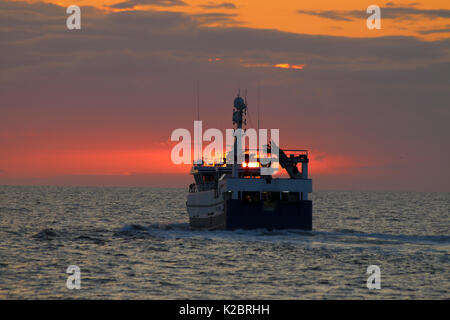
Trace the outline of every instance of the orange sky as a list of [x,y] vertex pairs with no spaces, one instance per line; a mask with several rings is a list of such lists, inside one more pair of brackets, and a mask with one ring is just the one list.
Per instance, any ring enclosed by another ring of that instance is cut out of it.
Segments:
[[[24,53],[23,62],[17,66],[3,65],[0,80],[7,84],[8,104],[0,113],[4,122],[0,130],[0,185],[3,178],[35,178],[70,175],[128,175],[138,173],[168,173],[187,174],[189,166],[174,166],[170,160],[171,145],[168,141],[171,131],[178,127],[193,128],[191,92],[170,93],[172,84],[181,73],[188,74],[177,84],[179,89],[191,86],[193,69],[205,67],[205,74],[220,83],[230,83],[230,88],[202,88],[202,108],[206,99],[210,105],[207,127],[231,128],[231,108],[224,109],[225,101],[232,101],[237,83],[232,82],[224,73],[242,72],[240,77],[252,84],[261,77],[265,79],[266,109],[270,105],[278,109],[278,103],[286,105],[285,114],[275,112],[266,117],[265,128],[280,127],[283,143],[311,150],[311,173],[318,175],[352,174],[356,171],[385,166],[404,167],[403,156],[419,142],[428,145],[428,141],[420,141],[422,134],[412,141],[413,130],[403,137],[396,131],[397,121],[403,126],[422,126],[422,122],[445,121],[440,104],[428,113],[411,120],[408,113],[394,110],[398,114],[385,118],[393,133],[388,139],[377,136],[378,125],[372,125],[369,120],[381,116],[372,108],[365,110],[360,101],[384,85],[384,80],[365,85],[358,77],[368,71],[387,70],[386,77],[396,77],[398,70],[412,70],[447,63],[448,55],[443,57],[426,47],[419,47],[423,56],[403,59],[404,52],[394,46],[394,58],[362,56],[353,66],[345,57],[346,51],[333,62],[333,52],[325,52],[329,56],[318,57],[316,65],[310,65],[316,53],[298,53],[290,47],[267,55],[250,52],[247,60],[229,54],[227,48],[200,54],[187,44],[173,50],[164,48],[154,58],[150,49],[138,47],[145,37],[126,48],[114,48],[115,40],[104,41],[101,31],[95,35],[108,48],[81,48],[78,61],[93,63],[80,71],[64,59],[72,53],[53,40],[62,39],[68,34],[39,35],[31,40],[14,42],[20,53]],[[449,38],[450,19],[439,17],[434,12],[450,10],[450,1],[375,1],[352,0],[302,1],[284,0],[272,1],[250,0],[243,1],[183,0],[187,5],[135,5],[134,10],[180,12],[199,22],[203,29],[245,27],[260,30],[271,29],[301,35],[320,35],[363,39],[375,37],[398,36],[416,37],[427,44]],[[83,6],[95,6],[103,15],[120,10],[109,7],[127,0],[63,0],[47,1],[33,0],[28,3],[45,2],[65,7],[76,3],[82,9],[82,26],[89,25],[89,16],[83,16]],[[348,86],[363,84],[354,91],[360,95],[356,106],[348,112],[339,110],[354,100],[351,95],[335,105],[346,89],[340,87],[339,70],[353,69],[362,72],[357,75],[347,73]],[[365,9],[374,3],[381,7],[382,30],[367,30]],[[388,84],[385,89],[395,107],[406,108],[401,99],[408,96],[405,80],[401,77],[393,91]],[[419,83],[424,105],[438,92],[442,101],[445,81],[433,86]],[[311,110],[310,118],[296,137],[296,119],[301,119],[305,111]],[[171,123],[160,123],[157,118],[168,120],[171,106],[179,106],[178,113]],[[382,16],[385,8],[406,11],[405,16]],[[115,72],[115,67],[123,66],[122,57],[134,68],[128,75],[126,67]],[[65,83],[60,76],[66,72],[76,79],[75,84]],[[225,19],[205,20],[205,14],[225,14]],[[331,46],[317,47],[317,57],[324,48],[342,49],[331,40]],[[167,60],[169,67],[175,66],[171,74],[157,64]],[[386,144],[389,155],[381,159],[375,158]],[[74,105],[64,106],[76,93],[81,95]],[[435,161],[444,161],[439,148],[434,148]],[[328,87],[319,77],[331,75]],[[253,118],[255,103],[253,87],[251,102]],[[104,61],[110,63],[98,70],[94,67]],[[96,78],[97,71],[106,73],[105,78]],[[41,57],[49,58],[50,62],[39,64]],[[434,141],[438,144],[443,135],[435,135]],[[12,54],[11,64],[16,63],[17,54]],[[89,35],[88,27],[79,36]],[[168,79],[161,81],[160,70]],[[127,38],[120,33],[118,42]],[[151,65],[156,58],[161,58],[155,66]],[[224,94],[221,98],[216,97],[219,90]],[[284,98],[278,89],[286,90]],[[353,18],[359,11],[362,18]],[[309,84],[312,91],[303,91]],[[127,106],[129,100],[137,105]],[[139,3],[152,0],[134,0]],[[343,141],[343,150],[337,147]],[[105,37],[112,40],[113,33]],[[59,95],[59,82],[63,89]],[[115,109],[105,109],[113,104]]]
[[[396,1],[386,0],[353,0],[337,1],[333,0],[305,1],[282,0],[272,1],[248,0],[219,1],[201,0],[184,0],[185,5],[166,6],[156,5],[137,5],[132,8],[136,10],[152,10],[182,12],[193,16],[212,12],[216,13],[233,14],[233,23],[228,22],[210,22],[205,25],[212,26],[231,26],[236,25],[260,29],[272,29],[294,33],[321,35],[329,35],[351,37],[374,37],[398,35],[419,37],[428,40],[434,40],[449,37],[450,31],[442,32],[421,34],[422,31],[442,29],[450,29],[450,18],[429,17],[422,15],[392,19],[388,17],[383,17],[383,8],[394,7],[407,7],[426,10],[450,9],[450,1],[444,0],[411,1],[405,0]],[[75,4],[81,6],[94,6],[103,10],[121,11],[120,10],[107,7],[127,0],[82,0],[78,1],[68,0],[43,1],[39,0],[32,0],[29,2],[47,2],[65,6]],[[350,21],[325,19],[327,18],[297,13],[299,10],[306,11],[361,11],[361,19],[354,19]],[[367,7],[371,5],[377,5],[381,8],[382,30],[368,30],[366,26]],[[232,2],[236,8],[205,8],[201,5],[211,5]]]

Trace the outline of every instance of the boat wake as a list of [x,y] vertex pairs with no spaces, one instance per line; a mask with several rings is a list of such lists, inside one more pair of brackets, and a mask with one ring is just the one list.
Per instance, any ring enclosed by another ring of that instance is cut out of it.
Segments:
[[[342,229],[335,232],[328,232],[324,234],[339,236],[346,236],[350,235],[356,238],[361,238],[377,240],[403,243],[422,244],[450,244],[450,236],[444,235],[404,235],[400,234],[398,235],[378,233],[366,233],[354,230]],[[318,232],[319,234],[322,232]]]
[[372,233],[365,233],[357,230],[347,229],[339,229],[332,231],[306,231],[295,229],[274,230],[260,229],[248,230],[238,229],[233,231],[227,230],[203,231],[191,230],[189,224],[184,222],[174,222],[172,223],[154,223],[147,226],[138,224],[128,224],[117,230],[94,230],[70,233],[50,228],[46,228],[33,235],[33,238],[41,241],[66,240],[81,242],[87,242],[102,245],[108,241],[108,233],[114,237],[133,239],[149,238],[174,239],[200,239],[216,241],[273,242],[283,242],[297,244],[337,245],[341,246],[380,245],[429,245],[450,246],[450,235],[415,235]]
[[188,223],[177,222],[175,223],[169,223],[153,224],[146,226],[133,224],[125,226],[115,233],[122,236],[151,236],[169,238],[198,238],[221,241],[257,241],[306,243],[346,245],[360,245],[364,244],[371,245],[400,245],[404,244],[427,245],[431,244],[444,245],[450,245],[450,236],[442,235],[399,235],[376,233],[366,233],[355,230],[348,229],[344,229],[333,231],[305,231],[296,229],[274,230],[261,229],[247,230],[239,229],[232,231],[226,230],[204,231],[197,231],[191,230]]

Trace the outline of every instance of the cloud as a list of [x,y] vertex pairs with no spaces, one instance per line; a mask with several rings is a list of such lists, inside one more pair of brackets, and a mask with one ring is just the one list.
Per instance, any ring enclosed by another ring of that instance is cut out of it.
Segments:
[[201,24],[205,24],[206,25],[211,24],[218,25],[216,24],[236,25],[240,23],[234,19],[238,16],[237,14],[221,13],[200,13],[198,14],[194,14],[190,15],[191,17],[195,19]]
[[285,63],[279,63],[272,65],[268,63],[247,63],[243,61],[242,61],[241,65],[244,67],[249,68],[266,68],[270,67],[284,69],[302,70],[305,66],[304,64],[299,64],[297,65]]
[[448,33],[450,32],[450,28],[448,27],[446,28],[439,29],[435,29],[423,30],[419,31],[420,34],[427,34],[444,33]]
[[129,0],[115,4],[109,6],[110,8],[119,9],[129,9],[133,8],[138,5],[152,5],[165,7],[178,6],[185,6],[187,5],[184,1],[180,0]]
[[110,82],[113,74],[120,74],[121,78],[134,76],[143,77],[147,74],[170,74],[167,70],[176,70],[182,65],[193,70],[210,68],[211,64],[202,65],[208,58],[220,56],[222,60],[221,66],[225,68],[242,66],[240,59],[251,65],[276,65],[286,63],[293,65],[308,65],[308,70],[334,71],[395,70],[403,69],[410,70],[448,62],[449,39],[427,42],[411,37],[384,37],[372,39],[294,34],[272,30],[262,30],[239,27],[203,27],[211,23],[236,24],[235,15],[222,13],[194,14],[190,15],[174,12],[142,11],[106,12],[83,6],[82,31],[70,33],[65,26],[65,11],[57,5],[25,4],[18,2],[2,2],[0,6],[0,28],[3,32],[0,43],[2,75],[0,83],[13,83],[27,77],[40,78],[52,73],[54,78],[69,74],[90,79],[107,78]]
[[20,2],[2,2],[0,6],[0,30],[4,30],[0,41],[2,75],[0,82],[9,84],[29,76],[44,77],[46,73],[52,73],[56,77],[65,73],[108,78],[115,74],[120,74],[122,78],[128,76],[143,76],[150,72],[154,75],[186,65],[196,70],[207,67],[201,63],[211,57],[220,56],[222,60],[221,66],[237,68],[241,66],[240,58],[250,65],[267,65],[272,66],[286,62],[292,65],[308,65],[308,70],[340,70],[382,70],[415,69],[433,64],[448,62],[449,39],[431,42],[426,42],[410,37],[384,37],[372,39],[306,35],[239,27],[203,27],[211,23],[236,24],[234,14],[214,13],[189,15],[175,12],[140,11],[106,12],[83,6],[82,32],[69,32],[65,26],[65,11],[57,5],[29,4],[25,5]]
[[[450,18],[450,10],[444,9],[428,10],[411,7],[396,7],[390,6],[386,8],[381,7],[381,18],[386,19],[409,20],[418,18],[418,17],[430,19],[443,18]],[[324,10],[299,10],[298,13],[338,21],[352,21],[358,19],[366,19],[368,16],[365,10],[344,10],[340,11]]]
[[364,15],[365,14],[358,11],[343,11],[321,10],[298,10],[298,14],[303,14],[313,16],[339,21],[351,21],[354,19],[354,15],[357,14],[357,18]]
[[201,5],[199,6],[205,9],[216,9],[220,8],[229,9],[235,9],[237,8],[234,4],[230,2],[226,2],[218,3],[209,2],[206,4]]
[[[67,31],[65,8],[56,5],[2,1],[0,5],[0,70],[0,94],[2,98],[2,125],[0,135],[9,137],[0,143],[0,167],[10,172],[13,166],[20,172],[19,159],[27,168],[26,157],[20,157],[22,150],[65,152],[66,148],[88,150],[132,148],[143,150],[149,146],[149,141],[166,141],[172,130],[190,126],[194,117],[192,83],[200,80],[201,115],[208,127],[230,128],[230,105],[240,83],[249,88],[249,110],[254,120],[256,82],[262,82],[261,125],[266,128],[282,128],[281,141],[286,145],[323,151],[327,156],[342,155],[348,157],[376,159],[381,156],[387,163],[402,155],[408,155],[402,169],[405,175],[415,172],[414,179],[419,186],[422,177],[437,189],[448,189],[450,151],[442,146],[448,144],[450,113],[449,108],[450,39],[423,41],[414,37],[355,38],[298,34],[241,27],[206,27],[220,17],[225,23],[236,23],[236,16],[211,14],[201,16],[176,12],[144,11],[109,12],[87,7],[82,7],[82,30]],[[301,70],[288,70],[272,66],[279,65],[306,66]],[[388,185],[395,179],[386,173],[377,176]],[[267,68],[244,68],[242,61],[249,64],[271,66]],[[40,134],[25,136],[16,133],[31,129]],[[16,155],[16,161],[5,162],[6,155]],[[207,60],[219,56],[221,61],[213,64]],[[421,169],[428,163],[434,163],[426,172]],[[417,152],[427,156],[423,161],[417,158]]]

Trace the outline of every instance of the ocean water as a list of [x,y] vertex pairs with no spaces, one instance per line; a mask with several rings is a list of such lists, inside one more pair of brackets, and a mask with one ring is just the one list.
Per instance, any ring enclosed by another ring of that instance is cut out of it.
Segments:
[[[68,187],[38,187],[0,186],[0,299],[380,299],[450,299],[450,193],[340,192],[314,192],[311,197],[313,201],[313,232],[293,230],[273,231],[262,230],[210,231],[189,231],[187,214],[185,209],[186,189]],[[381,272],[381,290],[368,290],[366,283],[369,276],[366,272],[369,265],[378,265]],[[68,265],[76,265],[80,268],[81,289],[69,290],[66,286]]]

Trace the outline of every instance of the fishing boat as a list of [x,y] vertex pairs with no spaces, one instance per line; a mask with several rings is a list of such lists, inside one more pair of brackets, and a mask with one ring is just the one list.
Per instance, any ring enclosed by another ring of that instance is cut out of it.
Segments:
[[[194,179],[194,183],[190,184],[186,204],[189,217],[189,226],[195,230],[209,230],[224,229],[228,230],[243,229],[293,229],[312,230],[312,201],[307,198],[312,191],[312,181],[308,176],[309,152],[305,150],[284,150],[275,145],[273,141],[267,145],[265,156],[272,159],[273,150],[277,149],[279,167],[285,170],[288,177],[275,177],[271,174],[267,174],[264,169],[267,164],[263,164],[262,156],[251,157],[248,150],[243,150],[244,160],[239,164],[237,160],[238,148],[237,138],[235,138],[232,152],[234,161],[227,161],[228,157],[224,159],[223,163],[209,164],[203,161],[193,164],[190,172]],[[247,111],[247,101],[238,95],[233,102],[233,123],[236,129],[242,129]]]

